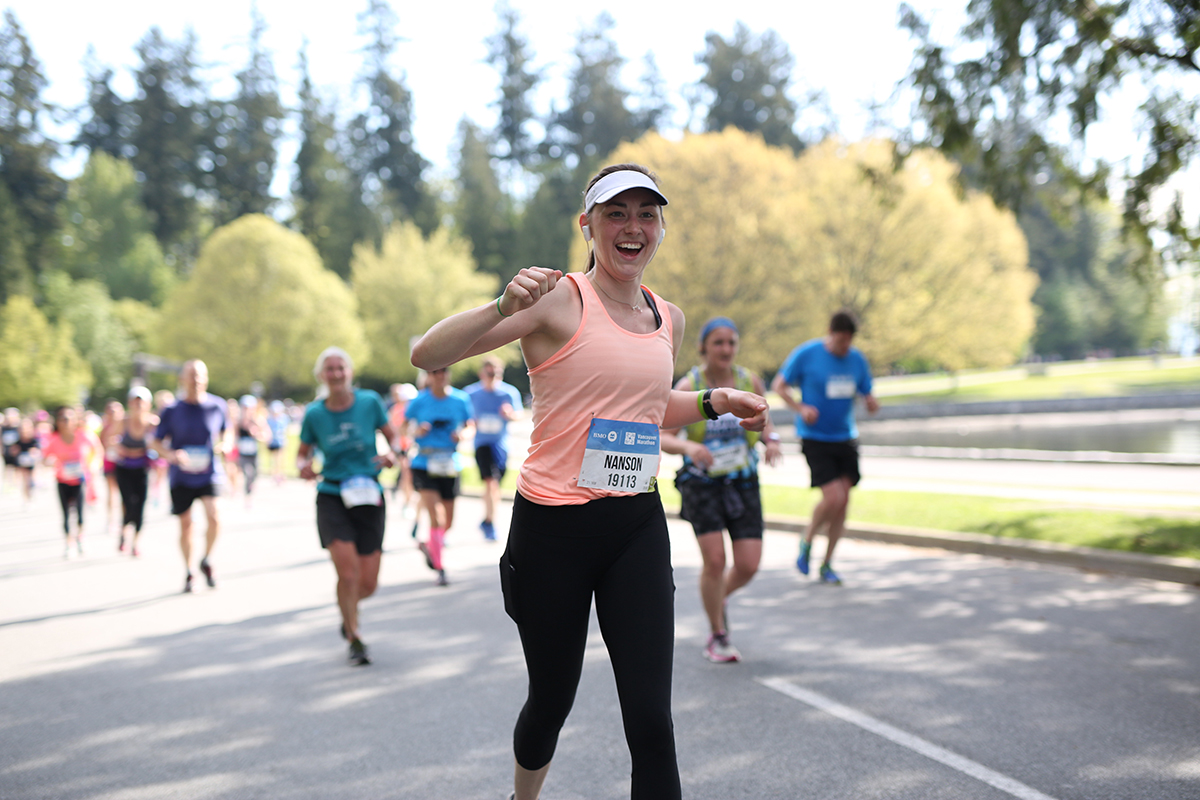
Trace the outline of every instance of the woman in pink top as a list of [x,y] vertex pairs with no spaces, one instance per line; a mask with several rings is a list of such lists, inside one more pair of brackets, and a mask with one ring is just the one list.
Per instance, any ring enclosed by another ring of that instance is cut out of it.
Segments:
[[[83,502],[83,489],[86,482],[88,467],[100,448],[98,440],[79,421],[73,408],[65,406],[56,411],[54,431],[49,437],[42,451],[45,463],[54,465],[63,515],[63,529],[66,537],[64,557],[70,557],[73,538],[76,550],[82,556]],[[76,507],[77,525],[73,537],[70,528],[71,505]]]
[[531,446],[519,476],[508,541],[500,567],[506,610],[518,625],[529,674],[529,692],[514,731],[515,800],[537,800],[581,675],[592,598],[615,675],[632,765],[631,798],[670,800],[681,797],[670,704],[674,624],[672,578],[666,520],[656,488],[660,428],[672,429],[729,412],[740,418],[747,429],[762,430],[768,405],[761,396],[729,388],[690,393],[672,389],[674,363],[684,332],[684,313],[641,285],[643,275],[663,239],[665,199],[652,173],[637,164],[607,166],[589,182],[578,224],[591,247],[586,272],[563,275],[562,271],[536,267],[521,270],[496,301],[438,322],[413,348],[412,363],[429,371],[519,340],[529,371],[533,397]]

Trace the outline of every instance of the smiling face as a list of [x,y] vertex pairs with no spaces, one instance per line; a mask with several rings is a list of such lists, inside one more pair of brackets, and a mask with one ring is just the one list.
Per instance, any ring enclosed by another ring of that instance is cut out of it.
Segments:
[[331,393],[348,387],[352,379],[352,372],[345,359],[337,355],[329,355],[324,360],[321,371],[321,379],[329,389]]
[[645,188],[634,188],[619,194],[606,203],[595,205],[590,213],[580,214],[579,225],[588,225],[593,241],[593,250],[597,262],[617,277],[638,277],[656,253],[664,229],[664,225],[659,196]]

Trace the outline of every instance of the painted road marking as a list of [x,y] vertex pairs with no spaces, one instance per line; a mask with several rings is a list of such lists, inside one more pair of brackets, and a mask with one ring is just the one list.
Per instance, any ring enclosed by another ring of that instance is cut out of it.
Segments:
[[781,678],[756,678],[758,682],[770,688],[880,736],[894,743],[925,756],[1022,800],[1056,800],[1054,798],[980,764],[812,691],[796,686]]

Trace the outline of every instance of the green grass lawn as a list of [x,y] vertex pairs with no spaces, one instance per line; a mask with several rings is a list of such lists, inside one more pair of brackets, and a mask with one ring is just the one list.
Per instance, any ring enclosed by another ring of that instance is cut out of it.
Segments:
[[[852,523],[877,524],[1028,539],[1148,554],[1200,558],[1200,519],[1167,517],[1100,510],[1063,509],[1051,504],[1032,501],[931,493],[855,490],[852,496],[849,516]],[[808,518],[820,495],[816,490],[779,486],[762,486],[764,513],[767,518]],[[679,509],[679,495],[672,484],[660,483],[665,508],[674,511]]]
[[1200,390],[1200,359],[1165,357],[1160,360],[1137,358],[1084,362],[1064,362],[992,371],[964,372],[957,375],[929,375],[880,378],[876,382],[876,392],[884,404],[943,402],[979,402],[1001,400],[1115,396]]

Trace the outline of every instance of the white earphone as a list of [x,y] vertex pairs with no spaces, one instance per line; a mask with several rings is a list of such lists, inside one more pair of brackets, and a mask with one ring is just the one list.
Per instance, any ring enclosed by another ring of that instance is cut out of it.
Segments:
[[660,233],[658,238],[658,242],[660,246],[665,236],[665,227],[661,229],[660,228]]

